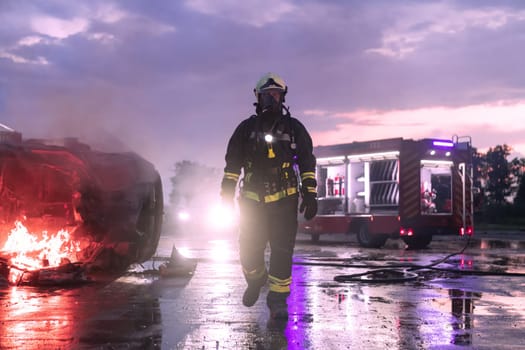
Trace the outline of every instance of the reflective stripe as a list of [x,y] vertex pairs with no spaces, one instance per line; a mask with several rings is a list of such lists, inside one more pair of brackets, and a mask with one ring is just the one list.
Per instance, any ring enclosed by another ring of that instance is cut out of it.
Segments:
[[271,143],[267,142],[268,154],[268,158],[275,158],[276,156],[273,150],[273,145]]
[[302,186],[303,193],[308,193],[317,194],[315,177],[315,173],[313,172],[303,172],[301,175],[301,179],[303,187]]
[[229,180],[238,181],[240,174],[228,172],[225,172],[224,174],[224,178]]
[[315,179],[315,173],[313,172],[303,172],[301,175],[301,180],[310,179]]
[[262,265],[262,266],[257,269],[256,269],[249,271],[244,268],[243,269],[244,276],[245,276],[247,280],[251,280],[253,281],[260,280],[266,273],[266,269],[265,265]]
[[258,194],[254,192],[250,191],[246,191],[242,193],[245,198],[257,201],[260,201]]
[[281,199],[294,194],[297,193],[297,189],[295,188],[288,188],[288,189],[280,191],[276,193],[271,195],[267,195],[264,197],[264,201],[265,203],[277,201]]
[[280,279],[274,276],[270,275],[268,276],[269,282],[269,290],[274,292],[281,293],[286,293],[290,292],[290,285],[292,280],[292,276],[286,279]]
[[[264,196],[264,201],[265,203],[274,202],[297,193],[297,188],[288,188],[285,190],[283,190],[273,194]],[[242,193],[245,198],[261,202],[259,195],[257,193],[250,191],[246,191]]]
[[317,192],[315,187],[311,187],[308,186],[304,187],[308,193],[314,193],[316,194]]

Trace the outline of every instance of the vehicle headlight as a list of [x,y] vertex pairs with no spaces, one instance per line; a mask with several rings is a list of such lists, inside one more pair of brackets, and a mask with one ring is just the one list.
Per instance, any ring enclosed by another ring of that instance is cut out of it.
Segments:
[[189,212],[185,211],[186,210],[182,210],[177,213],[178,220],[179,219],[181,221],[188,221],[190,219],[190,215]]
[[236,221],[236,214],[235,209],[221,204],[216,204],[210,208],[209,219],[209,224],[213,227],[221,229],[229,228],[233,227]]

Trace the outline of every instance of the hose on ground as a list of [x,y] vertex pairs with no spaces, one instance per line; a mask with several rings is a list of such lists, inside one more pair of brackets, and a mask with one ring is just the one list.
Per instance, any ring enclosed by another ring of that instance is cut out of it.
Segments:
[[471,270],[465,270],[445,268],[440,268],[436,266],[443,263],[449,259],[457,255],[463,254],[470,242],[472,236],[469,236],[467,241],[461,250],[450,254],[430,264],[423,265],[413,264],[397,264],[386,267],[381,267],[364,264],[347,264],[319,262],[294,262],[294,264],[299,265],[327,266],[349,268],[367,268],[371,270],[361,273],[337,275],[333,278],[335,282],[346,283],[353,282],[376,283],[397,283],[411,281],[416,279],[420,276],[414,271],[423,270],[432,270],[466,275],[493,276],[525,277],[525,273],[502,272]]

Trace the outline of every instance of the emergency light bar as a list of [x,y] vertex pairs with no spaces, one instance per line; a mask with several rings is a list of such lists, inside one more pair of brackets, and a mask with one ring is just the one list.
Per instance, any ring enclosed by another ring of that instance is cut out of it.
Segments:
[[454,143],[452,141],[434,140],[433,142],[433,146],[446,147],[450,148],[454,147]]
[[345,156],[336,156],[338,157],[334,157],[318,158],[317,161],[318,163],[323,164],[339,164],[344,162],[345,158]]
[[349,155],[347,156],[349,160],[364,160],[385,159],[395,159],[398,155],[399,157],[399,151],[389,151],[387,152],[383,152],[373,153],[354,155]]

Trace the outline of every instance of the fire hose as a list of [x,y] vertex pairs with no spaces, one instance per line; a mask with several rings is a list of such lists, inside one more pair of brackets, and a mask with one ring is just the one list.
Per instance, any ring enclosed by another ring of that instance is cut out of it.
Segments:
[[415,280],[420,276],[414,271],[425,270],[434,270],[444,272],[456,273],[466,275],[497,276],[525,277],[525,273],[484,271],[474,270],[465,270],[446,268],[440,268],[436,266],[443,263],[449,259],[464,252],[470,243],[471,237],[469,236],[467,241],[461,250],[450,254],[430,264],[423,265],[413,264],[398,264],[387,267],[380,267],[369,265],[319,262],[295,261],[293,264],[300,265],[324,266],[350,268],[368,268],[369,270],[361,273],[337,275],[333,278],[335,282],[346,283],[352,282],[373,283],[400,283]]

